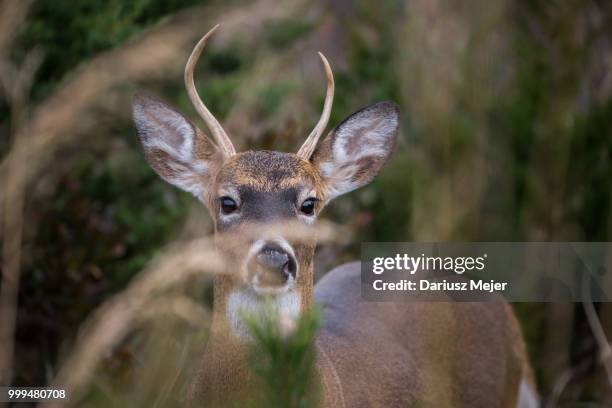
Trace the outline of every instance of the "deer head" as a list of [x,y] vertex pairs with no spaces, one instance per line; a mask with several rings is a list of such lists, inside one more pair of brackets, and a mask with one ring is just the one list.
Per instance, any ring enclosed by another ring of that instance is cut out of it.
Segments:
[[[327,77],[327,93],[321,118],[296,154],[271,151],[248,151],[238,154],[227,134],[199,97],[193,81],[194,67],[208,39],[218,27],[217,25],[201,39],[195,47],[186,65],[184,79],[190,99],[213,136],[214,142],[179,112],[159,99],[145,93],[137,93],[133,100],[133,116],[147,161],[164,180],[192,194],[206,205],[214,221],[216,242],[219,250],[227,255],[231,282],[227,291],[241,294],[243,304],[247,298],[255,302],[259,297],[267,295],[290,300],[280,304],[291,304],[295,313],[310,301],[313,276],[312,266],[315,244],[314,240],[296,240],[277,233],[246,237],[242,232],[253,226],[290,221],[305,225],[312,224],[326,204],[332,199],[366,184],[374,178],[388,160],[395,146],[399,122],[397,106],[391,102],[381,102],[362,109],[346,119],[318,143],[329,119],[334,92],[333,73],[326,58],[319,52]],[[232,301],[230,292],[225,303]]]

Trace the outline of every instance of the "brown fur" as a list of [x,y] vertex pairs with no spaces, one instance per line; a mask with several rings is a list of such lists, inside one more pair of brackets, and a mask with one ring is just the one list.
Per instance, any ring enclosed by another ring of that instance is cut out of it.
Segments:
[[314,166],[309,162],[294,154],[269,151],[247,151],[233,156],[225,163],[217,175],[216,188],[225,184],[236,187],[241,186],[248,186],[261,191],[270,192],[285,188],[309,184],[321,195],[324,191],[324,186],[320,175]]

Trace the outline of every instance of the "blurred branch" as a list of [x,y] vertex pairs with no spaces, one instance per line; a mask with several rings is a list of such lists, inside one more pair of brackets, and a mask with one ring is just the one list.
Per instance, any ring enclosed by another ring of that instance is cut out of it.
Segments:
[[576,250],[574,250],[575,253],[581,261],[582,265],[586,269],[586,273],[582,273],[582,295],[583,301],[582,303],[586,317],[596,342],[600,351],[600,358],[606,372],[609,386],[612,388],[612,349],[606,335],[598,316],[591,297],[591,276],[595,276],[590,266],[581,258]]
[[[54,385],[65,388],[70,396],[72,404],[76,404],[103,358],[129,331],[138,320],[150,315],[153,303],[158,308],[162,305],[172,304],[172,308],[166,312],[175,312],[183,318],[186,312],[192,322],[204,312],[199,309],[194,314],[194,304],[182,300],[177,302],[175,297],[163,298],[163,292],[183,282],[190,277],[203,273],[220,273],[223,269],[223,263],[215,251],[212,242],[207,239],[202,239],[174,248],[132,282],[128,288],[105,303],[96,311],[84,326],[75,346],[53,382]],[[47,406],[60,406],[56,403],[50,402]]]
[[170,315],[171,316],[178,317],[184,321],[196,327],[200,326],[202,322],[207,321],[210,317],[209,313],[199,305],[185,296],[176,295],[178,296],[169,297],[164,299],[151,301],[149,305],[144,307],[145,312],[141,315],[143,320],[148,320]]
[[16,29],[24,20],[31,4],[33,0],[2,0],[0,3],[0,59],[4,59],[8,50],[8,46],[14,38]]
[[570,368],[568,368],[560,375],[555,383],[550,396],[548,400],[545,405],[546,408],[551,408],[558,407],[560,398],[573,376],[573,370]]
[[582,304],[589,324],[600,351],[600,358],[607,375],[608,383],[612,389],[612,349],[600,321],[590,295],[590,276],[592,276],[592,270],[583,262],[589,273],[583,273],[582,287],[584,300]]
[[[2,246],[2,285],[0,289],[0,384],[9,386],[12,382],[12,376],[15,330],[17,314],[21,258],[21,247],[23,227],[23,212],[25,189],[23,181],[27,165],[16,157],[10,157],[7,163],[7,172],[3,175],[3,198],[1,216],[3,241]],[[22,66],[18,67],[8,59],[8,53],[5,48],[15,29],[25,16],[29,2],[4,1],[1,6],[0,15],[0,86],[10,109],[10,121],[11,129],[21,128],[26,121],[27,107],[27,99],[33,78],[41,60],[41,54],[36,51],[28,53]],[[21,146],[24,141],[18,132],[13,132],[13,148]]]

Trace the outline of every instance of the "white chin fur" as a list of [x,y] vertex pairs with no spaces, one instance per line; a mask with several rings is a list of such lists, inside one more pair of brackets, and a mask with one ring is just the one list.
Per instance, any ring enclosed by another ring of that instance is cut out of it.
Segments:
[[295,280],[293,276],[289,276],[288,280],[283,286],[275,287],[260,286],[258,277],[260,276],[256,274],[253,278],[252,283],[253,289],[257,295],[280,295],[286,293],[290,291],[294,288],[295,284]]
[[236,288],[231,293],[228,300],[226,313],[233,334],[238,338],[242,340],[252,340],[247,326],[243,318],[244,315],[250,315],[259,318],[263,315],[269,303],[273,311],[284,318],[288,318],[291,322],[295,322],[300,313],[300,295],[295,291],[286,291],[270,296],[266,296],[256,292],[249,288]]

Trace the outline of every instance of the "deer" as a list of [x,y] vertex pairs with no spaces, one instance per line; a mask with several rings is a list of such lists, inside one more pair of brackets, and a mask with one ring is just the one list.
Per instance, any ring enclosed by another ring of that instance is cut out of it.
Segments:
[[321,385],[320,405],[326,407],[538,407],[538,398],[520,327],[510,305],[503,302],[484,303],[416,302],[393,303],[364,301],[361,297],[360,262],[342,264],[327,273],[314,285],[313,264],[316,239],[295,240],[278,233],[249,238],[243,245],[236,245],[235,238],[248,226],[289,221],[312,226],[323,209],[333,199],[368,184],[388,162],[395,148],[400,126],[399,105],[389,101],[378,102],[353,113],[321,139],[330,117],[334,92],[334,78],[328,59],[319,52],[327,80],[327,89],[321,117],[296,153],[261,150],[237,152],[227,133],[199,96],[194,83],[194,68],[208,40],[217,29],[217,25],[201,38],[194,48],[185,66],[184,81],[189,99],[213,136],[213,140],[172,106],[145,91],[136,92],[132,100],[133,119],[146,159],[154,171],[165,181],[194,195],[209,211],[213,221],[216,250],[231,255],[228,272],[213,276],[213,308],[210,335],[203,353],[201,368],[195,375],[187,398],[193,405],[218,406],[229,393],[239,393],[253,380],[243,360],[250,340],[241,310],[256,311],[269,301],[289,319],[296,319],[316,304],[322,307],[322,321],[315,338],[316,356],[315,373]]

